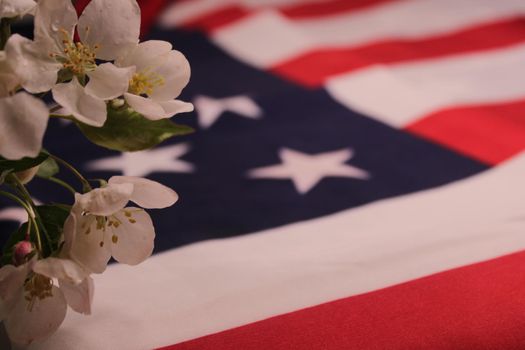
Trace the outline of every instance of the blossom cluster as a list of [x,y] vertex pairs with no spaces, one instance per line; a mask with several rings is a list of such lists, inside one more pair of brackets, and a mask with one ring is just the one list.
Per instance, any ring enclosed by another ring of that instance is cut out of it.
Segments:
[[[168,119],[178,113],[193,111],[193,105],[176,99],[190,80],[190,66],[185,57],[168,42],[154,40],[139,42],[140,8],[135,0],[92,0],[79,17],[70,0],[1,0],[0,5],[0,183],[0,194],[18,203],[28,212],[28,220],[11,237],[2,252],[0,274],[0,318],[12,343],[23,345],[45,338],[57,330],[65,318],[67,307],[82,314],[90,314],[94,290],[92,275],[104,272],[110,259],[133,266],[144,261],[153,252],[155,232],[151,218],[144,209],[168,208],[178,200],[177,193],[162,184],[143,178],[113,175],[108,181],[97,179],[97,188],[70,164],[41,148],[49,118],[64,118],[72,121],[89,140],[101,146],[118,151],[135,151],[152,147],[169,137],[188,133],[190,128],[173,123]],[[72,203],[35,204],[25,184],[36,176],[63,186],[72,192]],[[30,39],[11,32],[10,23],[25,16],[34,16],[34,38]],[[80,178],[81,191],[56,177],[61,165]],[[50,92],[55,105],[44,103],[43,97]]]

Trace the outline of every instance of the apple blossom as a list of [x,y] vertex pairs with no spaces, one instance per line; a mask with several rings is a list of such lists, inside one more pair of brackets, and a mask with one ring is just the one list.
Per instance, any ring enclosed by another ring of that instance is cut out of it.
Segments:
[[[9,38],[6,49],[19,57],[16,73],[21,77],[23,87],[28,91],[34,93],[47,91],[52,89],[55,100],[71,111],[76,119],[93,126],[102,126],[106,118],[105,111],[105,101],[122,95],[127,89],[132,73],[131,69],[114,67],[112,63],[97,65],[96,59],[113,60],[138,44],[140,24],[140,10],[135,0],[92,0],[78,19],[72,2],[59,0],[40,0],[36,9],[35,20],[34,42],[17,34]],[[61,70],[84,81],[86,76],[90,78],[85,87],[74,78],[71,82],[57,85],[58,74]],[[76,26],[81,41],[75,43],[72,38]]]
[[[76,311],[89,314],[93,291],[93,281],[80,266],[71,260],[50,257],[42,260],[33,259],[19,266],[5,265],[0,270],[0,321],[4,322],[7,334],[13,343],[21,345],[28,345],[34,341],[43,339],[55,332],[64,320],[68,304]],[[58,280],[59,286],[55,286],[54,279]]]
[[24,92],[20,92],[12,96],[0,97],[0,141],[0,155],[8,159],[14,160],[26,157],[36,157],[41,150],[44,133],[47,126],[48,118],[48,110],[44,102]]
[[156,120],[170,117],[178,113],[193,111],[193,105],[176,99],[189,81],[190,75],[190,66],[184,55],[180,52],[172,49],[172,45],[166,41],[151,40],[140,43],[124,56],[114,62],[117,66],[132,68],[134,73],[130,81],[129,88],[124,97],[127,103],[135,110],[149,119]]
[[71,215],[77,220],[76,231],[68,240],[70,257],[92,272],[101,274],[105,269],[112,255],[118,262],[134,265],[138,264],[151,255],[155,234],[153,224],[149,215],[143,209],[134,207],[125,207],[129,200],[145,208],[164,208],[173,205],[178,199],[177,194],[169,188],[156,182],[142,178],[122,176],[115,176],[110,178],[106,187],[96,189],[81,195],[77,193]]

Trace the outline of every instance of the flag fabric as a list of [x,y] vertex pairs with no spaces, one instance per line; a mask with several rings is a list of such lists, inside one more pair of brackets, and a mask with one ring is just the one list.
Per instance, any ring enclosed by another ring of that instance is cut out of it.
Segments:
[[[44,144],[49,150],[61,154],[93,178],[105,178],[117,174],[145,176],[174,188],[182,196],[179,204],[167,210],[152,212],[157,231],[155,255],[139,266],[111,265],[106,273],[97,276],[93,316],[69,313],[62,328],[51,338],[30,348],[43,350],[148,349],[520,349],[525,348],[525,156],[521,152],[525,147],[525,2],[521,0],[222,0],[196,0],[176,1],[141,1],[144,39],[168,40],[189,58],[193,76],[181,99],[194,102],[196,112],[174,118],[195,127],[196,133],[138,153],[120,154],[89,145],[72,125],[53,121]],[[37,199],[71,200],[66,192],[34,182],[30,187]],[[0,212],[6,230],[22,215],[16,208],[5,206]]]

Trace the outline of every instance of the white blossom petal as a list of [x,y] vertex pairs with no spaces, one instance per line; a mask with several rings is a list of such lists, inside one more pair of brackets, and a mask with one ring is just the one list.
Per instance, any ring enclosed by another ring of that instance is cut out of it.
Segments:
[[136,95],[129,93],[125,93],[124,97],[127,103],[137,112],[141,114],[145,117],[151,120],[156,120],[168,118],[172,117],[176,113],[193,110],[193,106],[191,104],[185,105],[187,104],[181,105],[177,104],[176,107],[172,104],[162,102],[158,102],[148,98]]
[[149,40],[140,43],[132,50],[125,55],[116,60],[115,64],[122,67],[126,67],[135,66],[137,71],[142,71],[150,69],[153,66],[160,64],[167,59],[167,55],[172,49],[172,44],[166,41],[156,40]]
[[124,97],[127,103],[137,112],[141,114],[147,118],[152,120],[156,120],[170,117],[159,103],[147,98],[129,93],[125,93]]
[[135,71],[134,67],[122,68],[117,67],[111,63],[105,63],[100,65],[93,71],[88,73],[89,79],[90,79],[85,88],[86,92],[100,99],[107,100],[116,98],[124,94],[128,89],[130,79]]
[[75,76],[72,81],[68,83],[57,84],[52,90],[53,97],[58,104],[70,111],[75,118],[81,122],[96,127],[102,127],[107,118],[106,105],[104,101],[87,93],[84,89]]
[[35,1],[31,0],[0,0],[0,18],[11,18],[19,16],[23,16],[26,14],[31,12],[36,5]]
[[63,40],[66,39],[72,40],[75,26],[77,23],[77,16],[76,11],[71,1],[57,0],[39,0],[35,15],[34,26],[34,31],[35,41],[47,41],[51,39],[53,41],[56,51],[62,52],[62,48],[64,47]]
[[37,43],[30,40],[17,34],[13,34],[7,41],[5,49],[7,59],[11,62],[16,63],[11,66],[13,70],[20,80],[20,84],[28,91],[32,93],[38,93],[48,91],[56,84],[57,78],[57,73],[60,69],[61,65],[48,55],[55,50],[48,40]]
[[59,280],[59,286],[64,295],[68,305],[75,311],[82,314],[89,315],[91,314],[91,308],[94,292],[94,286],[93,279],[88,276],[81,283],[77,284],[71,284],[61,280]]
[[144,208],[165,208],[171,206],[176,203],[179,197],[178,197],[177,193],[170,188],[159,183],[148,179],[138,177],[126,176],[112,176],[108,182],[110,185],[115,184],[129,183],[133,184],[133,191],[130,199],[138,205]]
[[189,63],[185,56],[180,51],[172,50],[167,55],[167,59],[159,66],[154,68],[154,72],[164,80],[164,84],[153,89],[153,92],[150,97],[157,101],[166,101],[171,100],[179,96],[183,89],[188,83],[190,79],[191,71]]
[[113,216],[121,222],[116,228],[114,224],[112,228],[112,234],[110,243],[113,257],[119,262],[131,265],[135,265],[141,263],[151,255],[153,250],[155,234],[153,224],[149,215],[142,209],[132,207],[128,207]]
[[71,211],[69,215],[66,219],[64,223],[63,232],[63,245],[62,250],[59,257],[65,258],[69,257],[69,253],[76,235],[77,223],[77,216],[81,216],[81,210],[78,206],[74,206]]
[[75,199],[75,205],[77,205],[83,210],[89,214],[93,215],[106,216],[113,214],[124,208],[130,199],[133,192],[133,185],[128,183],[126,184],[115,184],[100,188],[95,189],[82,195],[76,194]]
[[77,284],[83,281],[88,276],[88,272],[75,262],[69,259],[65,259],[50,257],[36,261],[33,267],[33,271],[50,278],[56,278],[72,284]]
[[0,98],[0,155],[8,159],[19,159],[23,157],[36,157],[41,150],[43,137],[48,121],[48,110],[44,102],[24,92],[21,92],[11,97]]
[[28,264],[17,267],[13,265],[6,265],[0,268],[0,322],[5,319],[15,305],[18,296],[22,291],[23,284],[28,273]]
[[195,109],[192,103],[186,102],[179,100],[170,100],[168,101],[162,101],[158,103],[162,106],[162,107],[166,113],[172,116],[181,113],[191,112]]
[[110,242],[106,242],[106,236],[104,230],[97,226],[96,217],[89,215],[78,217],[76,234],[74,239],[71,243],[71,247],[69,253],[70,257],[91,272],[96,273],[100,273],[104,272],[111,257]]
[[140,8],[135,0],[92,0],[87,6],[80,17],[78,25],[78,31],[81,41],[91,46],[98,45],[97,57],[104,60],[114,60],[128,51],[138,44],[140,31]]
[[20,83],[20,79],[15,73],[10,63],[13,61],[7,59],[6,51],[0,51],[0,97],[4,97],[10,95],[14,91],[15,91],[17,87]]
[[63,321],[65,317],[67,309],[66,301],[62,292],[56,286],[52,286],[52,297],[46,297],[42,299],[35,298],[34,303],[30,309],[28,306],[28,302],[24,297],[24,293],[19,293],[15,307],[4,322],[7,333],[12,342],[18,345],[26,346],[37,340],[43,340],[56,331]]

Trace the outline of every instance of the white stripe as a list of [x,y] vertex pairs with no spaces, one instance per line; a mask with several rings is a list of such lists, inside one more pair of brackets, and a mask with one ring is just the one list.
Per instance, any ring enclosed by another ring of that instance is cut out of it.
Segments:
[[200,243],[155,256],[137,267],[111,266],[106,273],[96,277],[96,293],[93,315],[86,318],[69,311],[64,327],[46,343],[32,348],[42,350],[147,349],[171,344],[328,301],[374,290],[441,271],[525,249],[525,223],[523,212],[525,205],[525,187],[523,181],[525,154],[501,166],[477,176],[435,189],[386,200],[318,219],[290,225],[243,237]]
[[396,127],[400,127],[438,110],[460,105],[502,102],[525,97],[525,44],[520,44],[509,48],[421,61],[414,63],[402,63],[387,67],[379,65],[334,77],[327,81],[326,87],[332,96],[341,103],[348,107]]
[[160,19],[160,24],[165,27],[176,27],[218,10],[225,8],[231,5],[237,5],[248,10],[251,9],[268,8],[274,6],[279,6],[292,5],[300,3],[302,4],[310,2],[324,2],[327,0],[219,0],[191,0],[193,1],[179,2],[174,3],[165,10]]
[[215,42],[240,59],[261,68],[267,68],[313,49],[340,46],[348,47],[377,41],[402,38],[422,38],[456,31],[460,29],[511,16],[516,16],[525,13],[525,1],[521,0],[496,1],[492,0],[411,0],[390,3],[351,13],[305,20],[292,20],[274,11],[261,12],[218,30],[213,36]]

